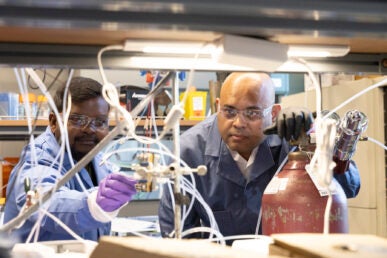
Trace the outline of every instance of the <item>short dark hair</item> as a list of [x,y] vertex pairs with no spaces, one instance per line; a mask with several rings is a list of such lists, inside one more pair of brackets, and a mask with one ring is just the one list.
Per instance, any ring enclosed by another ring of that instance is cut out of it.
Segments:
[[[67,94],[71,94],[71,100],[73,104],[79,104],[85,101],[99,97],[102,97],[102,85],[97,81],[93,79],[84,77],[74,77],[71,81],[68,89]],[[66,83],[64,83],[56,92],[54,99],[55,105],[60,113],[63,109],[63,101],[66,88]]]

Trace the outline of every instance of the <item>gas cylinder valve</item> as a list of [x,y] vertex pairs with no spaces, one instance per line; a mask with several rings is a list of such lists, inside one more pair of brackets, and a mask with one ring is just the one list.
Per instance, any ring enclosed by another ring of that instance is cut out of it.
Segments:
[[363,113],[359,111],[355,110],[349,110],[339,124],[337,132],[336,141],[333,157],[337,165],[335,169],[335,173],[343,173],[347,170],[349,165],[349,161],[355,153],[357,143],[360,139],[362,134],[364,133],[367,128],[368,124],[368,120],[367,116]]

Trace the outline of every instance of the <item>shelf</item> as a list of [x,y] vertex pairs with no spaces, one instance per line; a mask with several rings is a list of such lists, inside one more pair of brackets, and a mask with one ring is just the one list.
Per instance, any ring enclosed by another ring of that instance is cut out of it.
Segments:
[[[30,135],[29,131],[28,130],[28,124],[26,120],[0,120],[0,140],[28,140]],[[48,124],[48,120],[35,120],[33,124],[34,127],[32,131],[34,136],[36,136],[42,133],[45,129]]]
[[[0,120],[0,126],[3,127],[3,126],[8,127],[14,127],[14,126],[18,127],[22,127],[26,128],[28,125],[27,120]],[[48,124],[48,120],[39,120],[41,119],[33,121],[33,123],[37,126],[47,126]]]
[[[26,120],[0,120],[0,140],[28,140],[30,135],[28,131],[28,124]],[[37,136],[44,132],[48,124],[48,120],[36,120],[32,122],[34,127],[32,131],[34,136]],[[180,123],[181,129],[184,130],[196,124],[201,121],[193,120],[181,120]],[[145,119],[139,120],[136,130],[140,133],[146,130],[144,128],[145,123]],[[161,128],[164,124],[164,120],[160,119],[156,119],[156,125]],[[110,121],[110,126],[112,127],[116,125],[116,121]]]

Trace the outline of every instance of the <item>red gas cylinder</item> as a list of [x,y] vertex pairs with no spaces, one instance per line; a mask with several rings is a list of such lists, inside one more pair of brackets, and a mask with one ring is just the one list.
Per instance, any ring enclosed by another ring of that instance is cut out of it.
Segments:
[[[262,233],[265,235],[270,235],[274,233],[296,233],[300,232],[313,233],[323,233],[324,225],[324,215],[328,196],[321,196],[317,188],[304,167],[311,161],[305,152],[290,152],[288,162],[284,167],[266,188],[262,201]],[[329,219],[329,233],[348,233],[348,219],[347,200],[343,190],[337,181],[333,179],[336,186],[336,190],[332,197],[332,204]],[[272,186],[277,184],[277,188]]]

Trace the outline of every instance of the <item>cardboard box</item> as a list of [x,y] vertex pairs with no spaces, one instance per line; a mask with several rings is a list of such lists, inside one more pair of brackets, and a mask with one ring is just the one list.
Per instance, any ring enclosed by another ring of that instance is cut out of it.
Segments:
[[230,247],[202,240],[186,239],[147,238],[135,237],[120,237],[104,236],[100,238],[98,245],[91,254],[89,258],[104,258],[108,257],[112,258],[127,257],[150,258],[233,258],[256,258],[261,256],[241,250],[234,250]]

